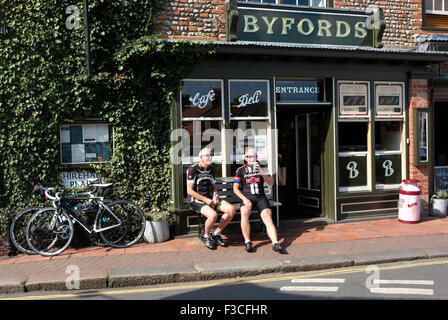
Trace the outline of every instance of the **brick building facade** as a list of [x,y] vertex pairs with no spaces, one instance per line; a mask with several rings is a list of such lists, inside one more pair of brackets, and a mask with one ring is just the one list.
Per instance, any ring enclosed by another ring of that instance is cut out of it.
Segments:
[[[340,145],[343,127],[353,119],[337,117],[337,97],[341,83],[345,80],[368,82],[373,107],[376,87],[383,82],[404,83],[404,115],[402,119],[401,151],[403,179],[417,179],[422,189],[422,214],[429,214],[431,194],[436,190],[434,177],[437,137],[440,133],[434,132],[434,105],[448,100],[448,87],[443,80],[446,70],[445,55],[440,52],[440,43],[444,43],[448,29],[444,31],[445,17],[437,14],[439,9],[437,0],[373,1],[329,0],[326,7],[332,9],[326,11],[319,7],[284,7],[279,0],[257,1],[253,2],[273,2],[259,7],[264,12],[276,9],[313,11],[325,15],[334,12],[350,15],[361,11],[369,13],[378,7],[382,10],[385,24],[378,48],[369,49],[337,46],[328,48],[316,42],[296,45],[288,43],[275,43],[270,40],[228,41],[230,20],[226,11],[230,3],[223,0],[181,0],[168,2],[156,20],[156,32],[159,37],[173,41],[185,40],[211,42],[219,45],[218,58],[200,64],[188,79],[220,79],[224,84],[223,89],[229,96],[233,79],[266,79],[274,85],[278,79],[295,79],[324,78],[330,83],[325,89],[335,96],[329,98],[333,104],[335,114],[328,114],[332,121],[336,116],[333,133],[330,125],[327,132],[333,140],[335,150],[322,150],[322,157],[334,157],[321,172],[321,195],[302,194],[303,199],[316,199],[322,215],[333,220],[342,220],[347,217],[363,217],[363,211],[369,216],[382,212],[386,214],[396,213],[388,205],[398,199],[398,187],[382,187],[376,176],[382,169],[376,162],[379,157],[387,155],[389,151],[378,151],[373,144],[385,138],[380,136],[381,127],[396,126],[397,122],[384,122],[388,119],[371,115],[367,122],[367,190],[360,187],[341,187],[342,178],[334,172],[343,170]],[[279,101],[272,101],[272,113],[268,121],[278,131],[285,110]],[[273,25],[282,19],[285,27],[285,18],[257,16],[258,20],[248,17],[246,28],[258,29],[264,23]],[[277,132],[272,138],[273,157],[266,162],[275,169],[281,165],[276,159],[281,147],[280,136],[283,132]],[[301,29],[304,25],[287,25],[285,31],[296,29],[303,34],[311,30]],[[326,184],[340,184],[332,189],[324,184],[324,170],[335,177],[326,180]],[[422,136],[421,121],[428,121],[429,131]],[[172,115],[177,119],[177,126],[183,126],[182,114],[176,112]],[[222,174],[231,175],[231,167],[222,163]],[[315,25],[324,36],[326,22],[320,22]],[[224,117],[223,126],[232,127],[231,110],[230,118]],[[172,211],[180,214],[181,200],[177,199],[178,203]],[[433,38],[436,50],[421,44],[428,43]],[[299,103],[294,117],[301,117],[299,109],[304,105]],[[174,169],[174,175],[181,175],[184,168]],[[224,70],[210,71],[219,63]],[[248,68],[247,74],[232,67]],[[371,70],[371,78],[367,74],[360,69]],[[324,118],[326,113],[323,106],[320,112]],[[277,195],[281,196],[284,190],[277,189]],[[177,105],[182,105],[182,92]],[[375,197],[369,197],[368,191],[375,193]],[[238,1],[238,4],[246,4],[250,1]],[[177,183],[183,183],[182,178],[178,178]],[[224,100],[224,108],[230,102]],[[362,124],[356,128],[364,130]],[[307,203],[309,208],[316,205]],[[323,195],[327,187],[330,191]],[[346,190],[356,190],[352,194]],[[382,204],[375,207],[371,203]],[[296,67],[298,72],[291,71]]]
[[[180,0],[178,1],[168,1],[165,7],[162,11],[156,18],[156,32],[161,38],[178,39],[220,41],[225,41],[226,37],[225,24],[225,0]],[[417,49],[416,37],[432,34],[448,34],[448,29],[445,31],[438,28],[425,28],[424,20],[425,16],[424,6],[422,0],[408,0],[400,1],[396,0],[388,1],[344,1],[334,0],[331,7],[337,8],[361,10],[378,7],[383,9],[386,22],[386,27],[383,37],[383,44],[387,47]]]

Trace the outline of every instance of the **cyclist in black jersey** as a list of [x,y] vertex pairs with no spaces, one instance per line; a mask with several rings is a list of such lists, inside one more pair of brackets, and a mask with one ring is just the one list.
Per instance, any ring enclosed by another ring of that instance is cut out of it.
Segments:
[[[190,166],[187,172],[187,187],[188,201],[192,209],[204,215],[207,219],[204,228],[204,236],[202,240],[208,249],[216,249],[215,242],[222,247],[228,247],[227,243],[221,238],[221,233],[233,218],[235,214],[236,210],[234,206],[228,202],[219,200],[216,186],[215,175],[215,170],[211,167],[212,159],[211,149],[205,148],[199,152],[200,163]],[[210,234],[211,229],[217,219],[218,215],[216,211],[220,211],[224,213],[221,217],[219,224],[214,233]]]
[[[278,242],[276,229],[272,219],[272,212],[270,208],[269,203],[264,192],[264,182],[266,181],[268,185],[273,186],[274,181],[269,172],[260,166],[257,161],[256,149],[252,148],[246,148],[245,153],[245,163],[242,167],[238,168],[235,175],[233,188],[234,192],[242,201],[240,209],[241,213],[241,227],[245,243],[245,248],[247,252],[252,252],[252,243],[250,240],[250,228],[249,217],[254,206],[259,212],[263,222],[266,227],[268,235],[273,244],[273,250],[282,254],[286,252]],[[242,190],[239,189],[242,184]],[[254,171],[254,164],[256,169]]]

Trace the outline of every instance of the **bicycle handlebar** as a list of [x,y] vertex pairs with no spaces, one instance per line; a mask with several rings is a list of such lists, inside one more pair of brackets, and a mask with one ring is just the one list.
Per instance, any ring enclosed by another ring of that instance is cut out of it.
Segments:
[[[61,197],[58,197],[58,193],[56,193],[56,189],[54,188],[49,188],[45,190],[45,196],[49,199],[53,200],[57,200]],[[51,196],[53,195],[49,194],[53,192],[55,192],[55,196]]]

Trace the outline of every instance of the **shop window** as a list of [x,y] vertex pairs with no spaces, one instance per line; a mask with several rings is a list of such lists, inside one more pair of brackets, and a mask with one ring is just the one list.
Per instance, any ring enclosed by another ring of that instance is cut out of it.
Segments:
[[315,80],[277,80],[275,86],[275,96],[277,104],[300,104],[323,103],[327,102],[326,99],[326,92],[325,83],[324,79],[319,79]]
[[91,163],[109,161],[111,157],[110,128],[108,124],[75,124],[71,125],[63,125],[60,129],[61,153],[61,164],[74,164]]
[[339,122],[338,126],[339,146],[339,190],[343,192],[345,191],[368,190],[368,185],[369,168],[368,163],[368,130],[369,122]]
[[222,88],[223,84],[221,80],[184,80],[182,83],[183,88],[181,92],[181,103],[182,119],[221,119],[223,113]]
[[[173,149],[172,157],[173,163],[181,165],[183,173],[183,192],[186,197],[186,174],[188,167],[199,162],[198,154],[202,148],[207,147],[211,149],[213,156],[213,164],[217,177],[224,176],[233,176],[237,168],[243,164],[244,158],[244,151],[246,147],[253,147],[257,150],[259,162],[264,166],[268,166],[270,148],[268,144],[270,131],[269,123],[270,107],[269,80],[229,80],[225,95],[229,98],[229,103],[224,110],[224,91],[223,80],[207,79],[186,79],[182,82],[183,88],[180,94],[181,121],[180,128],[173,130],[171,137],[174,141],[181,141]],[[229,121],[224,116],[223,110],[228,111]]]
[[203,121],[198,120],[194,121],[183,121],[181,127],[185,133],[182,140],[182,163],[191,165],[199,162],[199,153],[201,149],[207,147],[211,149],[213,153],[213,162],[221,164],[222,162],[221,141],[222,125],[222,121]]
[[269,82],[265,80],[229,80],[229,90],[230,112],[230,118],[233,119],[248,119],[246,118],[268,119],[269,115]]
[[444,0],[425,0],[424,4],[425,6],[425,12],[424,21],[425,27],[429,28],[438,29],[448,29],[448,1]]
[[398,82],[395,83],[391,82],[375,82],[375,118],[404,118],[404,83]]
[[239,121],[230,121],[230,131],[231,135],[228,135],[227,140],[228,145],[231,145],[231,157],[229,160],[231,165],[230,166],[231,175],[235,174],[236,170],[244,163],[244,154],[245,148],[250,147],[255,148],[257,152],[257,159],[261,165],[266,166],[268,165],[268,155],[270,151],[270,148],[268,144],[268,125],[267,121],[256,121],[243,120]]
[[[215,169],[217,176],[222,176],[222,162],[223,164],[221,144],[223,124],[223,81],[214,79],[186,79],[182,81],[182,89],[180,93],[181,121],[181,127],[178,136],[182,136],[181,160],[183,171],[183,185],[186,186],[186,172],[190,166],[199,162],[199,153],[202,148],[207,147],[211,149],[213,156],[212,165]],[[186,190],[184,187],[184,195],[186,198]],[[175,154],[176,158],[180,154]],[[176,164],[178,159],[174,159]]]
[[338,81],[339,102],[339,115],[338,113],[340,119],[344,118],[349,119],[347,118],[367,119],[369,118],[370,104],[369,94],[370,86],[370,82],[366,81]]
[[376,186],[377,189],[383,189],[389,187],[398,187],[402,179],[402,133],[403,123],[400,121],[375,121],[375,164]]
[[416,164],[429,164],[429,140],[428,131],[429,113],[429,109],[416,109],[415,111],[416,129],[414,139],[415,143],[414,147],[415,153],[415,160],[414,158]]
[[427,13],[446,14],[448,14],[448,1],[444,0],[425,0],[425,9]]

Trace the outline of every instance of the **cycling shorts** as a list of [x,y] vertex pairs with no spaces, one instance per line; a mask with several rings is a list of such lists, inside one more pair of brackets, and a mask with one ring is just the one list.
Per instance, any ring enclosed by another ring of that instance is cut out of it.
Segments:
[[[207,204],[199,200],[194,199],[189,205],[190,205],[190,208],[199,213],[201,213],[201,211],[204,206],[208,206]],[[222,204],[222,201],[221,201],[214,207],[216,208],[211,208],[218,211],[219,211]]]
[[[260,213],[265,209],[270,209],[269,201],[267,199],[265,195],[244,195],[251,201],[252,205],[252,208],[257,208],[259,213]],[[243,206],[245,202],[241,202],[241,206]]]

